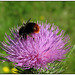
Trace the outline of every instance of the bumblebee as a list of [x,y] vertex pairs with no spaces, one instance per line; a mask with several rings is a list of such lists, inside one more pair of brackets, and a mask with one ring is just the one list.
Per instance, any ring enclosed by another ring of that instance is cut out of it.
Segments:
[[22,38],[27,39],[27,35],[31,35],[33,33],[39,33],[40,29],[39,25],[33,22],[28,22],[32,19],[30,18],[25,25],[25,23],[24,22],[22,27],[21,25],[21,28],[19,30],[19,34],[21,38],[22,40]]

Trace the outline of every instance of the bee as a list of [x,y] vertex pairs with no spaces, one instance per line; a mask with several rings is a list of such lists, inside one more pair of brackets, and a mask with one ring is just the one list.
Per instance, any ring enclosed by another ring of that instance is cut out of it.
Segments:
[[32,19],[30,18],[25,25],[25,23],[24,22],[22,27],[21,25],[21,28],[19,30],[19,35],[21,39],[23,39],[21,38],[27,39],[27,35],[30,35],[30,37],[32,33],[39,33],[40,29],[39,25],[33,22],[28,22]]

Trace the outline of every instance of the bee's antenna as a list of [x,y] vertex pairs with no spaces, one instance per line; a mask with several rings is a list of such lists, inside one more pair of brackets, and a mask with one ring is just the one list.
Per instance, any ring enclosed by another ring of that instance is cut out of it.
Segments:
[[31,19],[31,17],[27,22],[26,24],[28,24]]
[[26,26],[29,22],[31,19],[31,17],[26,23],[25,25],[24,23],[22,24]]

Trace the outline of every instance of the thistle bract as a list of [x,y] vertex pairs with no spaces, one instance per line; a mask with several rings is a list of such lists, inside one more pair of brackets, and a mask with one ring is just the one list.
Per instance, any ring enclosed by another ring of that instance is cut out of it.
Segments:
[[[20,38],[19,33],[19,28],[21,27],[18,27],[14,29],[10,29],[11,33],[11,35],[10,36],[6,34],[6,37],[5,37],[7,41],[6,43],[4,42],[2,42],[3,48],[1,49],[5,50],[8,55],[3,58],[5,58],[10,61],[14,63],[16,67],[19,66],[23,68],[24,69],[37,68],[35,69],[40,68],[46,68],[48,63],[51,63],[55,61],[62,61],[60,60],[65,58],[65,54],[70,50],[69,41],[68,43],[69,37],[70,36],[64,36],[63,29],[61,32],[59,28],[59,27],[54,25],[48,24],[40,24],[36,23],[40,26],[40,32],[38,33],[32,33],[32,34],[33,37],[30,37],[28,34],[27,37],[26,41],[25,39],[18,39]],[[35,38],[34,39],[32,38],[34,37]]]

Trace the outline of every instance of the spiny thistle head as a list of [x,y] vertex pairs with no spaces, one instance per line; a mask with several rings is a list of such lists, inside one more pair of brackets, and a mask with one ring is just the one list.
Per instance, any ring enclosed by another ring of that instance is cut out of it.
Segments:
[[[62,29],[61,33],[59,27],[54,25],[48,24],[38,24],[38,22],[36,23],[39,25],[40,29],[39,33],[35,34],[37,33],[33,33],[31,37],[27,35],[27,39],[18,39],[20,38],[19,33],[19,28],[21,27],[18,27],[14,29],[12,29],[10,30],[12,35],[10,35],[10,36],[6,34],[7,40],[6,38],[7,42],[5,43],[6,42],[2,42],[2,44],[3,48],[1,49],[5,50],[8,55],[5,57],[3,57],[10,61],[14,63],[16,67],[18,66],[24,69],[37,68],[35,69],[44,68],[42,69],[47,68],[47,64],[49,63],[53,63],[55,61],[60,61],[65,58],[66,53],[69,52],[69,51],[71,47],[69,45],[69,36],[64,36],[63,30]],[[34,37],[34,39],[32,38],[33,37]]]

